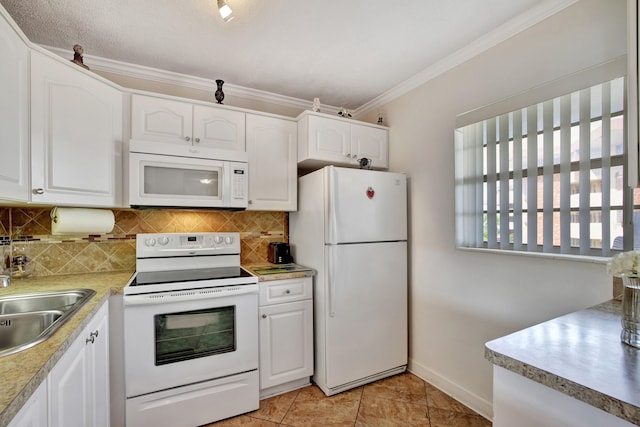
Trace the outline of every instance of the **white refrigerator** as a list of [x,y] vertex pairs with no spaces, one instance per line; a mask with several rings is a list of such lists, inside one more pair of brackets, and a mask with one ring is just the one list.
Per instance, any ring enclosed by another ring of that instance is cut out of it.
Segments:
[[315,369],[313,379],[326,395],[332,395],[406,370],[408,350],[407,275],[407,199],[406,178],[405,174],[328,166],[299,178],[298,211],[290,214],[290,243],[295,262],[315,269],[314,296]]

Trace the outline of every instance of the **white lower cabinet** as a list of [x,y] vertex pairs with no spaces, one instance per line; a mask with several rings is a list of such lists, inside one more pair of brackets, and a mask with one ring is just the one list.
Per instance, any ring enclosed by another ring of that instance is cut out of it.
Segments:
[[313,320],[312,277],[260,282],[259,332],[260,338],[260,397],[262,398],[292,390],[309,384],[313,369]]
[[47,379],[45,379],[23,406],[15,417],[11,421],[8,425],[8,427],[47,427]]
[[109,415],[109,406],[108,303],[105,303],[85,329],[73,343],[51,371],[48,377],[49,427],[106,427],[110,426]]
[[98,311],[89,323],[52,369],[48,375],[7,426],[11,427],[110,427],[109,343],[108,301]]

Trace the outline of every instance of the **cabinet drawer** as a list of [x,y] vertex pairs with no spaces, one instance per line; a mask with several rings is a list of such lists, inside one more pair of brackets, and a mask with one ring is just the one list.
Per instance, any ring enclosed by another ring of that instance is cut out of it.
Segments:
[[312,277],[305,277],[303,278],[291,279],[271,281],[261,282],[259,294],[259,305],[264,306],[279,303],[303,300],[312,298]]

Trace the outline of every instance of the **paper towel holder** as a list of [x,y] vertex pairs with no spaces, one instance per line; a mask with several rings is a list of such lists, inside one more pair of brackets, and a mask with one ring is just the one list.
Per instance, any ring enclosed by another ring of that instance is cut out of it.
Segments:
[[58,216],[57,207],[54,207],[50,212],[50,217],[52,221],[52,223],[57,223],[58,221]]
[[57,207],[53,207],[50,212],[50,217],[53,225],[53,223],[56,223],[56,225],[59,221],[58,209]]
[[[59,212],[58,207],[53,207],[50,212],[52,234],[99,234],[112,231],[114,224],[113,212],[111,210],[101,209],[79,208],[62,208],[61,211],[67,212],[63,215],[63,212]],[[61,217],[66,215],[68,221],[68,212],[74,212],[78,213],[82,212],[85,215],[102,215],[106,214],[111,217],[107,220],[110,224],[98,224],[100,225],[93,224],[87,228],[71,229],[70,231],[68,228],[64,231],[56,231],[56,228],[61,227],[62,218]]]

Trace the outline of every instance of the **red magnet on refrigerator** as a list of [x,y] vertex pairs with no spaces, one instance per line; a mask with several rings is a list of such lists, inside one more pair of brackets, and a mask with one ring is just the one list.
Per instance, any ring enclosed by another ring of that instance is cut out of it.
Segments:
[[368,187],[366,191],[366,194],[369,199],[372,199],[374,197],[375,193],[374,189],[372,187]]

